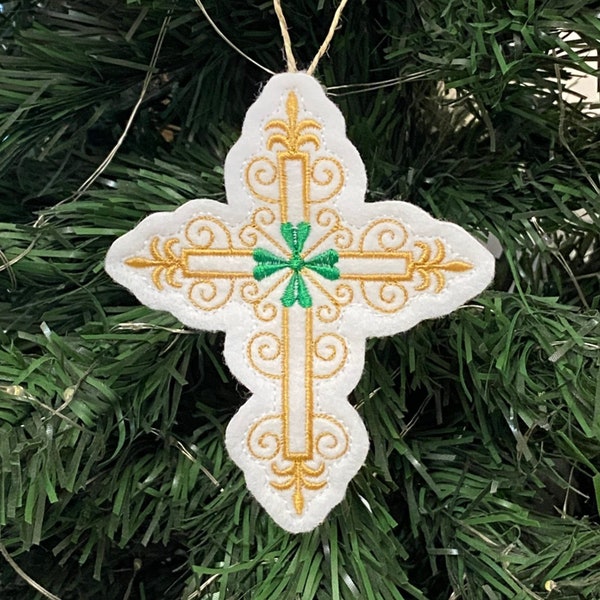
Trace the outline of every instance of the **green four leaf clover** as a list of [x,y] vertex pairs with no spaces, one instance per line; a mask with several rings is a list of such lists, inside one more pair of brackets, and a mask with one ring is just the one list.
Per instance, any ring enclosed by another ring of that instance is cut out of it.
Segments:
[[308,308],[312,306],[312,299],[308,288],[302,275],[303,269],[309,269],[329,280],[337,280],[340,276],[339,269],[335,266],[339,258],[337,251],[330,249],[307,260],[301,256],[302,250],[310,232],[310,223],[300,222],[296,227],[287,221],[281,225],[280,230],[282,236],[291,251],[291,255],[287,258],[278,256],[266,249],[258,248],[254,250],[253,257],[256,262],[253,272],[254,278],[259,281],[283,269],[290,269],[292,273],[281,299],[282,304],[286,307],[291,307],[296,301],[303,308]]

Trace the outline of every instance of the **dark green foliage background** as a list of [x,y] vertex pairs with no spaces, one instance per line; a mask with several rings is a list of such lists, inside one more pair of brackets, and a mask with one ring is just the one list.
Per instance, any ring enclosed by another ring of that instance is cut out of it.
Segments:
[[[600,284],[599,121],[576,95],[561,94],[571,72],[595,72],[581,53],[600,47],[598,4],[590,1],[534,0],[350,0],[330,50],[316,73],[346,116],[349,136],[365,160],[370,183],[369,200],[404,197],[437,216],[460,223],[484,241],[491,232],[504,247],[493,288],[447,318],[422,323],[406,334],[370,341],[364,377],[351,398],[365,420],[373,442],[366,465],[351,484],[345,500],[315,532],[292,536],[275,526],[247,492],[241,472],[228,460],[223,443],[224,428],[247,395],[222,364],[222,335],[190,332],[168,315],[147,309],[103,273],[103,258],[110,243],[152,211],[171,210],[196,196],[224,200],[222,165],[250,104],[268,76],[220,40],[192,1],[11,0],[0,15],[3,44],[0,53],[0,262],[0,595],[3,600],[43,598],[16,573],[6,556],[61,600],[90,599],[205,600],[456,599],[600,599]],[[258,62],[277,72],[284,69],[278,26],[270,0],[206,0],[206,8],[228,38]],[[328,0],[296,0],[283,3],[299,61],[307,66],[324,37],[336,5]],[[75,192],[115,146],[137,101],[162,27],[167,33],[140,109],[120,151],[83,194]],[[579,41],[565,41],[568,31],[578,32]]]

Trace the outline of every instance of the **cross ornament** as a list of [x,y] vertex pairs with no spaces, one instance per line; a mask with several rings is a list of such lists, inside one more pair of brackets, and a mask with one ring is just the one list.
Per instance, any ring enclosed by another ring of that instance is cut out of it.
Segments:
[[344,496],[348,483],[364,462],[369,443],[364,423],[346,398],[358,383],[363,369],[366,338],[403,332],[422,320],[445,315],[485,289],[494,275],[494,258],[476,239],[455,224],[438,221],[414,205],[399,201],[365,203],[366,173],[360,156],[346,136],[344,118],[315,79],[301,72],[274,75],[247,113],[240,138],[230,151],[225,162],[226,205],[209,199],[192,200],[171,213],[154,213],[113,243],[105,260],[108,273],[150,307],[168,311],[191,328],[226,331],[224,357],[232,373],[253,393],[227,426],[226,445],[231,457],[244,472],[248,488],[281,528],[294,532],[308,531],[318,525]]

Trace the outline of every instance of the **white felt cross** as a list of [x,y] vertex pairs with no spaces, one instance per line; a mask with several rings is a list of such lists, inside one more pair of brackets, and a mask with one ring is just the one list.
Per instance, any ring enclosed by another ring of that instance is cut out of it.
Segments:
[[225,441],[232,459],[243,469],[250,490],[278,524],[291,532],[312,530],[343,497],[348,483],[363,463],[369,446],[364,423],[346,399],[362,375],[366,337],[389,335],[406,330],[423,319],[445,315],[484,289],[493,278],[494,260],[490,253],[458,225],[437,221],[417,207],[397,200],[365,204],[366,176],[361,157],[346,137],[343,117],[315,79],[299,72],[273,76],[248,112],[240,138],[228,154],[224,168],[228,205],[205,199],[190,201],[174,212],[153,214],[113,244],[106,258],[106,270],[118,282],[128,287],[146,306],[169,311],[191,328],[226,331],[224,357],[232,372],[254,393],[229,423]]

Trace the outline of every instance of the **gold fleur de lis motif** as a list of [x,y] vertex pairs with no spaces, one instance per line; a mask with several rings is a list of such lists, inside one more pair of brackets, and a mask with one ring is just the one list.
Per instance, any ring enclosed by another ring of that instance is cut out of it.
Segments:
[[244,471],[248,487],[277,523],[289,531],[306,531],[316,526],[343,497],[347,484],[363,463],[368,450],[368,436],[362,420],[346,398],[362,376],[365,338],[404,331],[423,319],[446,314],[485,288],[493,276],[493,258],[476,240],[458,226],[436,221],[417,207],[397,200],[365,204],[366,176],[360,156],[345,135],[344,118],[312,77],[296,72],[274,76],[249,111],[240,138],[229,153],[224,167],[228,205],[208,200],[192,200],[174,212],[152,215],[114,243],[107,257],[106,270],[150,306],[168,310],[192,328],[226,331],[225,358],[231,370],[253,393],[227,426],[226,444],[231,457]]
[[178,288],[182,286],[175,278],[176,274],[184,268],[184,264],[181,258],[174,253],[173,248],[178,242],[177,238],[172,238],[165,241],[162,252],[162,254],[159,247],[160,243],[160,237],[154,237],[151,242],[150,247],[150,251],[151,257],[133,257],[126,260],[127,265],[134,268],[152,268],[152,280],[157,289],[162,290],[163,288],[162,278],[165,277],[166,285]]
[[283,133],[273,133],[268,137],[266,145],[268,150],[272,150],[278,144],[282,145],[289,153],[295,154],[299,152],[301,148],[307,144],[313,144],[315,149],[320,149],[320,138],[314,133],[304,133],[308,130],[321,130],[321,125],[313,119],[303,119],[298,122],[298,111],[299,113],[298,101],[296,93],[292,91],[287,95],[286,106],[287,120],[277,119],[269,121],[265,128],[266,131],[275,130],[279,130]]
[[435,238],[434,243],[436,250],[435,256],[431,259],[432,247],[426,243],[417,240],[414,245],[422,250],[422,254],[414,263],[414,272],[422,277],[422,283],[414,288],[417,291],[423,291],[431,287],[432,278],[437,282],[434,288],[435,294],[440,292],[444,289],[446,282],[444,272],[463,272],[471,269],[472,265],[464,261],[456,260],[444,262],[446,255],[446,248],[441,240]]

